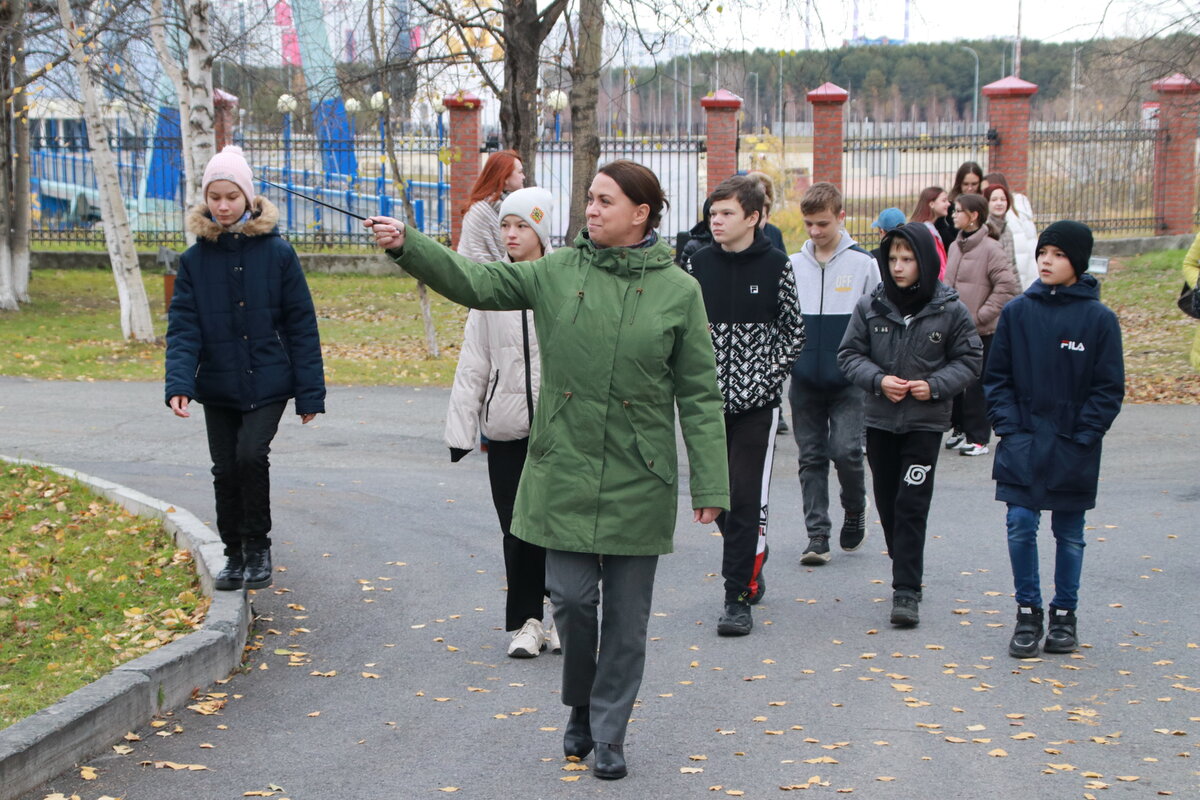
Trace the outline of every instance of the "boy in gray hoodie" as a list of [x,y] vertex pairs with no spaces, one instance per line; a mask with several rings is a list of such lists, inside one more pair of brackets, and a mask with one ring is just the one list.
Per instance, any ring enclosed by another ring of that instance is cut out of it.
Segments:
[[873,294],[858,301],[838,353],[838,365],[853,383],[866,391],[867,456],[872,470],[875,498],[893,568],[893,600],[891,624],[910,628],[919,622],[925,536],[941,436],[949,427],[952,400],[981,370],[983,344],[967,309],[958,299],[957,292],[937,280],[940,265],[932,235],[922,223],[909,223],[888,233],[881,242],[879,263],[884,279]]

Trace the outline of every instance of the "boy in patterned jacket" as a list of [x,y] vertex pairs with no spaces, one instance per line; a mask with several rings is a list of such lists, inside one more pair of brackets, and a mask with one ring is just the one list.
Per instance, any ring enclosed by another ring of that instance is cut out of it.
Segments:
[[684,266],[701,284],[714,345],[718,385],[723,394],[730,480],[730,509],[716,519],[723,536],[724,610],[718,621],[719,636],[744,636],[752,630],[751,605],[758,602],[765,590],[762,568],[768,554],[766,538],[769,482],[783,383],[805,342],[804,323],[797,300],[794,279],[786,254],[774,248],[759,228],[766,195],[760,182],[749,176],[735,176],[721,183],[710,196],[710,226],[714,242],[691,255]]

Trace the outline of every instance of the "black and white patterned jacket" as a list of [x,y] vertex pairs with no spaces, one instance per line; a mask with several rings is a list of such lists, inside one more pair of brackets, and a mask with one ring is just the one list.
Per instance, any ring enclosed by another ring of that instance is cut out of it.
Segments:
[[684,267],[701,285],[715,351],[718,385],[723,395],[725,414],[732,414],[779,405],[782,394],[782,385],[805,343],[805,329],[797,297],[794,274],[787,256],[773,246],[760,230],[756,232],[753,242],[745,251],[728,253],[715,243],[691,255]]

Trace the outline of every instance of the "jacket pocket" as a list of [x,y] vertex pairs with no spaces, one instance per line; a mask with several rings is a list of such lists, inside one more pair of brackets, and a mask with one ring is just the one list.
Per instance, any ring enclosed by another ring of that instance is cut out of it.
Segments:
[[[540,460],[555,449],[563,422],[559,417],[572,396],[570,390],[555,393],[552,406],[544,392],[542,396],[544,402],[538,408],[535,414],[534,424],[530,434],[529,453],[530,460]],[[542,409],[546,409],[544,417]]]
[[287,346],[278,330],[277,329],[274,333],[281,349],[285,360],[287,364],[291,365],[291,358]]
[[638,453],[647,470],[656,476],[665,483],[670,484],[675,480],[676,460],[676,454],[674,448],[674,427],[671,428],[671,440],[669,444],[655,444],[634,418],[632,404],[626,401],[623,405],[626,417],[629,422],[634,434]]
[[1022,486],[1030,486],[1033,480],[1032,455],[1034,436],[1029,433],[1016,433],[1001,438],[996,451],[992,474],[993,479],[1000,483]]
[[1101,440],[1086,445],[1078,443],[1066,436],[1057,436],[1054,441],[1050,469],[1046,477],[1047,489],[1051,491],[1077,493],[1095,491],[1099,476],[1101,448]]

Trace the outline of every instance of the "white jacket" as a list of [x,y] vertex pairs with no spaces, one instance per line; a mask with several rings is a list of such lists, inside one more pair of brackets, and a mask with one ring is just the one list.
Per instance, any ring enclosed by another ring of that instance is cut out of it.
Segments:
[[1013,195],[1014,208],[1010,208],[1006,214],[1006,228],[1012,232],[1016,265],[1022,290],[1027,289],[1038,277],[1035,255],[1038,234],[1033,219],[1032,208],[1026,195],[1018,193]]
[[469,451],[478,447],[480,430],[489,440],[510,441],[528,437],[539,388],[540,362],[532,311],[482,311],[473,309],[469,312],[446,419],[445,442],[450,447]]

